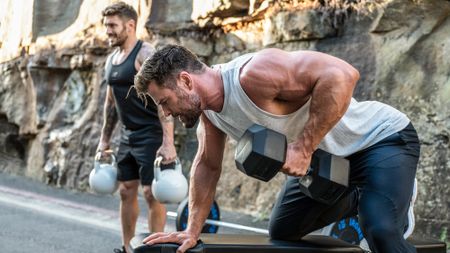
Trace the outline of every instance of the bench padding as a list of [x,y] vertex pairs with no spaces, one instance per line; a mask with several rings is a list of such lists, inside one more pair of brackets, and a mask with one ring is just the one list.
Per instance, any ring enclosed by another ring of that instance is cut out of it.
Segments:
[[[196,247],[189,250],[188,253],[281,253],[307,253],[321,253],[334,252],[363,253],[363,250],[357,246],[348,243],[328,236],[318,235],[308,235],[304,237],[298,242],[289,242],[285,241],[271,240],[266,235],[248,235],[214,234],[202,234]],[[150,246],[142,244],[142,240],[150,234],[140,234],[131,239],[130,246],[134,253],[175,253],[179,245],[170,243],[154,245]],[[431,240],[407,239],[415,245],[418,253],[446,253],[446,244],[436,240]]]
[[[312,253],[333,252],[352,252],[362,253],[363,251],[358,247],[331,237],[318,235],[309,235],[304,237],[301,242],[291,242],[271,240],[266,236],[262,235],[241,235],[219,234],[202,234],[199,242],[195,248],[189,250],[190,253],[224,253],[228,252],[251,253],[286,253],[295,252],[299,253],[306,252]],[[175,253],[178,245],[174,244],[161,244],[149,246],[142,244],[142,240],[149,234],[140,234],[132,239],[130,243],[134,253]]]

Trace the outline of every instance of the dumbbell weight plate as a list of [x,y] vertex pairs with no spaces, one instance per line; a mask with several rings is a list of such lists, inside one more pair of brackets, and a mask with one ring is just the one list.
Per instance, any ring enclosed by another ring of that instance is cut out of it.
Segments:
[[235,158],[236,168],[238,169],[247,175],[266,182],[276,176],[285,161],[287,142],[285,135],[257,124],[254,124],[247,129],[237,142],[235,153]]
[[[176,226],[177,231],[182,231],[186,229],[188,220],[189,213],[188,206],[188,198],[187,198],[181,202],[178,207],[177,213]],[[210,212],[207,219],[219,221],[220,219],[220,212],[219,207],[215,199],[211,207]],[[205,224],[202,229],[202,233],[217,233],[219,226],[215,225],[207,224]]]

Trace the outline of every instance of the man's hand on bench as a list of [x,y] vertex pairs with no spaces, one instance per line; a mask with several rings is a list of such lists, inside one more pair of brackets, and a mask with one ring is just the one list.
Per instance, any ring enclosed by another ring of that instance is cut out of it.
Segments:
[[187,251],[187,250],[196,246],[199,237],[185,231],[180,231],[182,232],[176,232],[166,233],[162,232],[154,233],[143,239],[143,243],[147,245],[159,244],[166,243],[175,243],[180,245],[177,250],[177,253],[183,253]]

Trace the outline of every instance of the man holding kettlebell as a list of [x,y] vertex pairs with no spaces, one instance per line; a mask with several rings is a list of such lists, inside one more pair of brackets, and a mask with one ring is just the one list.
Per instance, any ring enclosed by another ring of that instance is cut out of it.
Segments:
[[[172,242],[180,244],[177,252],[184,252],[195,245],[213,200],[220,173],[226,135],[236,140],[254,123],[274,130],[286,136],[287,140],[286,158],[281,171],[289,176],[276,202],[271,217],[269,230],[271,238],[282,240],[298,240],[305,235],[340,219],[358,214],[360,224],[371,251],[386,253],[415,252],[415,248],[405,240],[412,230],[412,200],[420,148],[416,132],[406,115],[388,105],[374,101],[359,102],[352,98],[354,88],[359,78],[359,72],[347,62],[327,54],[311,51],[299,51],[289,52],[278,49],[266,49],[239,57],[227,63],[209,67],[199,61],[195,55],[185,48],[177,45],[169,45],[157,51],[145,61],[135,78],[135,86],[139,94],[149,94],[156,103],[161,105],[166,115],[177,116],[186,127],[193,127],[200,118],[197,132],[199,147],[191,170],[189,223],[186,230],[170,234],[156,233],[144,239],[144,243],[150,244]],[[299,190],[298,178],[306,174],[313,154],[318,148],[333,155],[347,158],[350,162],[349,190],[331,205],[312,199]]]
[[99,144],[98,144],[96,160],[108,155],[106,151],[110,149],[110,139],[117,122],[122,122],[120,147],[117,156],[118,175],[120,199],[120,213],[123,245],[121,249],[115,249],[114,252],[121,253],[127,252],[129,243],[135,232],[135,227],[139,213],[138,206],[138,187],[142,185],[144,197],[148,205],[148,222],[150,232],[158,232],[164,230],[166,218],[166,208],[152,196],[151,185],[153,178],[153,165],[156,155],[161,155],[164,159],[162,163],[166,164],[174,161],[176,157],[176,151],[174,146],[173,135],[174,125],[171,117],[165,117],[151,100],[147,104],[144,99],[140,98],[132,86],[134,77],[144,60],[155,51],[150,44],[137,39],[136,34],[137,14],[133,7],[123,2],[118,2],[107,7],[102,11],[103,21],[110,46],[116,48],[106,61],[105,68],[105,80],[108,85],[104,108],[104,121]]

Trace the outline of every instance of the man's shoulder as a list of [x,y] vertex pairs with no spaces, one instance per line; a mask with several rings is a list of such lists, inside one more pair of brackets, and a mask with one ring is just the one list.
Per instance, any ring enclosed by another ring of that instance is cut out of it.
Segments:
[[300,53],[304,51],[286,51],[281,49],[275,48],[268,48],[260,50],[254,53],[254,57],[252,59],[252,63],[257,62],[263,62],[261,63],[268,62],[286,62],[291,55],[302,54]]
[[141,49],[140,47],[139,53],[154,53],[156,51],[154,46],[149,43],[150,42],[143,41],[142,44]]
[[146,58],[147,58],[154,54],[155,50],[155,48],[149,43],[144,41],[143,40],[142,45],[137,55],[136,59],[140,65],[141,64],[142,64]]

